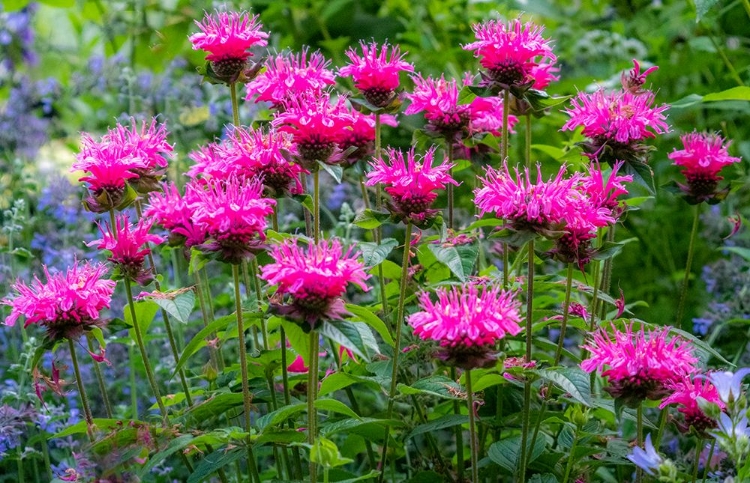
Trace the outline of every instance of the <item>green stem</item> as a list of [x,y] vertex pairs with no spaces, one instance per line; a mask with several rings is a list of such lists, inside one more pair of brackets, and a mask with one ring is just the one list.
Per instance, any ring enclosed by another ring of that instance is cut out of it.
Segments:
[[41,440],[41,445],[43,457],[47,478],[51,482],[54,478],[51,467],[51,464],[48,440],[49,442],[49,436],[45,433],[40,432]]
[[[503,122],[501,134],[501,162],[505,163],[508,157],[509,127],[510,92],[506,88],[503,92]],[[502,243],[503,255],[503,290],[507,290],[509,287],[509,247],[508,243]]]
[[[259,277],[259,267],[257,259],[254,257],[250,265],[250,275],[253,280],[256,294],[258,311],[262,314],[263,308],[262,304],[263,300],[263,294],[261,286],[261,280]],[[265,317],[261,317],[260,321],[262,341],[262,346],[265,351],[269,350],[267,329]]]
[[706,481],[707,476],[711,466],[711,462],[714,452],[716,445],[716,440],[714,439],[712,443],[709,451],[708,456],[704,470],[702,481],[702,483],[705,483]]
[[573,442],[570,449],[568,453],[568,457],[565,471],[562,483],[568,483],[570,475],[572,470],[573,464],[575,460],[574,455],[579,440],[578,435],[578,429],[577,427],[575,433]]
[[163,423],[165,427],[169,427],[169,420],[167,411],[162,400],[158,386],[155,379],[144,342],[142,333],[137,316],[132,294],[131,283],[130,278],[125,276],[124,283],[132,320],[133,328],[138,346],[141,353],[143,365],[146,371],[147,377],[155,397],[162,416]]
[[233,119],[233,123],[236,128],[240,126],[239,114],[239,110],[237,96],[236,87],[236,82],[232,82],[234,83],[230,83],[230,93],[232,108]]
[[[100,367],[95,361],[93,365],[95,374],[99,387],[104,404],[107,418],[111,419],[113,418],[113,414],[110,401],[108,395],[107,390]],[[93,343],[90,334],[86,334],[86,337],[89,351],[93,353],[94,349]]]
[[[25,483],[25,476],[24,472],[22,455],[23,451],[22,449],[22,445],[17,446],[17,479],[18,483]],[[89,430],[90,432],[90,427]],[[91,433],[90,436],[91,438]],[[93,442],[93,437],[92,440]]]
[[655,439],[653,443],[656,450],[658,451],[660,447],[661,439],[666,426],[668,411],[662,410],[660,414],[659,423]]
[[[464,465],[465,461],[464,452],[463,433],[463,429],[461,425],[455,427],[456,448],[457,470],[457,481],[463,481]],[[459,417],[461,413],[461,406],[459,400],[454,400],[453,405],[454,413]],[[450,378],[455,381],[457,377],[456,367],[450,367]],[[469,410],[471,412],[471,404]]]
[[[250,297],[250,293],[252,284],[250,280],[248,269],[248,264],[246,260],[243,260],[241,264],[241,273],[245,288],[245,295],[248,300]],[[259,353],[261,348],[259,337],[258,328],[254,325],[251,326],[252,340],[252,353]],[[256,301],[257,303],[257,296]]]
[[[386,419],[389,420],[392,418],[398,379],[398,359],[401,352],[401,340],[407,284],[408,280],[408,268],[410,257],[412,225],[409,221],[406,225],[400,289],[395,327],[395,341],[393,350],[392,367],[392,374],[387,408]],[[385,472],[387,452],[390,433],[390,426],[386,426],[381,459],[381,472],[378,480],[382,483]]]
[[314,228],[314,241],[317,246],[320,238],[320,211],[319,174],[319,170],[315,170],[313,177],[313,194]]
[[[375,136],[374,159],[378,160],[382,157],[381,137],[382,133],[380,113],[375,113]],[[381,185],[376,183],[376,206],[378,210],[382,210],[383,206],[382,194]]]
[[[248,465],[251,470],[251,474],[253,474],[252,470],[256,466],[249,434],[251,430],[251,413],[252,409],[251,405],[252,397],[249,390],[246,344],[245,337],[245,329],[243,320],[240,290],[240,277],[238,265],[232,263],[232,269],[234,286],[235,306],[238,331],[238,340],[243,398],[243,402],[245,429],[248,433],[247,441],[246,441],[248,456]],[[254,472],[257,474],[257,467]],[[254,479],[260,481],[258,477]],[[253,481],[252,475],[250,480]]]
[[471,377],[471,370],[467,370],[464,372],[466,383],[468,408],[469,416],[469,425],[470,439],[471,457],[472,483],[479,483],[478,462],[478,443],[476,435],[476,425],[474,407],[473,391]]
[[[609,258],[604,261],[604,264],[601,282],[601,293],[606,295],[610,292],[613,262],[614,258]],[[607,242],[613,243],[615,239],[615,231],[616,225],[612,224],[608,229],[606,239]],[[606,306],[602,304],[601,316],[600,314],[601,319],[604,319],[606,314]]]
[[[70,353],[77,385],[84,412],[89,440],[92,442],[94,441],[93,426],[93,419],[89,404],[89,402],[85,388],[81,377],[79,365],[75,349],[75,345],[72,339],[68,339]],[[20,480],[22,482],[22,474]]]
[[[533,310],[534,270],[534,261],[535,257],[534,248],[534,241],[532,238],[528,243],[527,293],[526,322],[525,330],[526,332],[526,347],[525,356],[526,362],[531,361],[532,353],[532,332]],[[522,427],[522,438],[520,452],[521,456],[520,458],[519,472],[520,480],[524,482],[528,455],[527,444],[530,421],[531,389],[531,382],[528,378],[524,385],[524,397]]]
[[716,51],[718,53],[729,72],[734,81],[740,86],[745,86],[745,85],[742,79],[721,46],[714,37],[712,32],[708,32],[708,36]]
[[561,359],[564,340],[569,314],[569,309],[572,285],[573,273],[573,263],[568,263],[567,267],[565,299],[563,309],[563,317],[560,329],[560,333],[554,360],[554,366],[558,365]]
[[[194,272],[194,280],[196,285],[195,290],[198,297],[201,314],[204,327],[207,327],[210,323],[204,294],[204,290],[202,286],[200,274],[198,272]],[[219,367],[219,361],[220,359],[217,355],[218,349],[215,347],[209,347],[209,360],[213,368],[219,370],[223,370],[223,367]],[[215,332],[210,335],[211,339],[216,339]]]
[[[452,183],[448,183],[447,198],[448,196],[448,228],[453,230],[454,226],[454,187]],[[453,162],[454,152],[452,141],[446,137],[446,149],[448,161],[448,164],[452,166]],[[453,167],[450,170],[450,176],[453,177]]]
[[675,327],[682,327],[682,321],[688,289],[690,276],[690,272],[693,259],[695,240],[699,223],[700,209],[700,203],[694,207],[694,214],[692,227],[689,242],[687,259],[684,278],[681,290]]
[[525,165],[527,169],[530,168],[531,158],[531,141],[532,137],[531,126],[531,113],[525,115],[526,120],[525,127]]
[[[309,343],[310,347],[309,362],[307,395],[308,413],[308,445],[314,445],[316,440],[317,422],[317,410],[315,406],[315,401],[317,396],[318,376],[317,370],[319,354],[319,336],[316,330],[311,330],[309,336],[310,340]],[[309,476],[310,482],[315,483],[317,480],[317,464],[311,459],[309,463]]]
[[[179,360],[180,352],[178,348],[169,316],[165,309],[161,308],[160,311],[172,354],[176,364]],[[150,242],[147,242],[147,258],[150,269],[154,277],[153,283],[157,291],[161,292],[161,286],[157,276],[156,266],[154,260]],[[184,369],[180,368],[178,374],[187,405],[192,408],[193,402],[191,396],[189,387]],[[140,200],[135,200],[136,213],[139,220],[142,219],[142,209]]]
[[[700,455],[702,451],[703,447],[704,439],[699,437],[697,441],[696,447],[696,451],[695,455],[691,482],[696,483],[698,475],[699,464],[700,460]],[[656,448],[658,452],[658,447],[656,447]]]
[[[636,412],[636,443],[638,447],[643,447],[643,406],[642,402],[638,404]],[[636,483],[641,483],[643,478],[643,472],[640,467],[636,467]]]
[[138,391],[136,379],[136,369],[135,362],[137,358],[133,344],[129,342],[128,347],[129,369],[130,370],[129,379],[131,398],[131,416],[133,420],[139,420],[138,407],[138,399],[137,397]]

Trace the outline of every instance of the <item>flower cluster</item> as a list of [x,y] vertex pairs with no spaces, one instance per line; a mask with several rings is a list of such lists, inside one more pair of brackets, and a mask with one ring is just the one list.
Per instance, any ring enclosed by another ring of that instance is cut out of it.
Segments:
[[670,388],[681,381],[687,376],[696,372],[698,359],[694,356],[692,346],[679,337],[670,337],[668,327],[654,329],[647,332],[644,327],[635,332],[631,321],[622,332],[614,327],[611,336],[604,326],[594,333],[591,339],[583,346],[591,355],[581,363],[581,368],[587,372],[599,371],[609,380],[609,387],[604,389],[614,397],[622,400],[626,404],[635,408],[644,399],[658,400],[670,394]]
[[389,44],[383,44],[379,51],[376,42],[369,43],[359,42],[363,54],[361,58],[354,49],[350,49],[345,53],[352,63],[338,70],[338,76],[352,76],[356,88],[360,90],[367,101],[375,107],[380,108],[388,106],[395,99],[395,91],[399,85],[399,71],[413,72],[413,65],[403,60],[404,55],[400,51],[399,46],[392,46],[389,53]]
[[718,190],[718,184],[723,178],[718,174],[725,166],[740,162],[742,158],[730,156],[728,152],[729,142],[726,142],[719,134],[705,134],[695,132],[680,136],[684,149],[674,151],[668,155],[675,165],[680,166],[687,181],[686,185],[679,185],[690,203],[699,203],[705,201],[709,203],[716,203],[725,197],[729,190]]
[[270,254],[275,261],[261,268],[261,278],[277,286],[277,298],[290,297],[290,304],[277,304],[273,307],[278,313],[303,322],[304,330],[314,329],[325,320],[340,319],[346,312],[341,298],[350,284],[358,286],[365,291],[369,290],[365,282],[371,276],[366,273],[364,265],[356,259],[361,255],[350,246],[344,253],[339,240],[328,241],[322,240],[317,244],[311,244],[306,247],[301,247],[296,239],[288,239],[274,247]]
[[412,102],[404,112],[405,116],[423,112],[427,123],[427,130],[443,137],[452,142],[464,137],[467,132],[471,118],[471,109],[469,105],[459,104],[459,94],[456,80],[447,81],[442,75],[440,79],[424,78],[420,74],[412,76],[415,86],[412,93],[408,93],[404,96]]
[[709,429],[716,427],[716,422],[706,414],[701,406],[708,404],[714,404],[723,410],[726,406],[721,400],[717,388],[704,376],[694,376],[693,378],[687,377],[668,388],[672,391],[661,403],[659,407],[663,409],[672,404],[679,404],[678,411],[684,415],[684,423],[677,423],[680,430],[686,434],[692,426],[699,434],[704,434]]
[[204,230],[193,222],[193,213],[190,207],[192,200],[188,196],[196,191],[192,189],[186,189],[186,197],[182,196],[174,183],[164,183],[162,192],[151,192],[149,199],[149,205],[144,212],[144,216],[151,218],[156,223],[169,231],[169,244],[173,246],[184,245],[188,249],[205,241],[206,235]]
[[202,22],[194,21],[201,31],[188,37],[195,50],[203,50],[209,53],[206,58],[211,64],[214,72],[218,78],[230,82],[235,82],[242,71],[246,66],[247,60],[252,54],[248,51],[251,47],[267,45],[268,33],[262,31],[257,16],[251,16],[246,12],[217,12],[213,15],[206,13]]
[[100,311],[109,307],[115,285],[114,281],[103,278],[107,270],[104,264],[76,263],[64,273],[51,273],[44,266],[45,283],[36,278],[30,286],[19,280],[12,287],[17,293],[14,297],[2,300],[2,304],[11,306],[11,312],[4,323],[13,327],[20,316],[26,317],[24,326],[35,324],[46,327],[49,337],[55,341],[63,338],[76,339],[85,331],[104,324],[100,317]]
[[551,80],[557,80],[552,74],[553,65],[556,59],[548,40],[542,37],[543,27],[530,23],[523,24],[518,18],[505,23],[496,20],[474,25],[473,28],[477,41],[464,46],[464,49],[475,51],[475,56],[480,58],[480,63],[488,72],[482,84],[508,90],[511,87],[532,86],[537,89],[542,89],[548,85]]
[[515,293],[500,290],[498,287],[482,287],[481,292],[474,283],[448,289],[440,288],[436,291],[437,301],[433,302],[428,291],[419,294],[420,310],[408,317],[408,322],[414,329],[414,333],[423,339],[438,341],[441,347],[439,357],[454,365],[467,369],[482,367],[495,362],[491,355],[496,341],[508,335],[516,335],[521,331],[519,310],[520,302],[515,299]]
[[367,185],[372,186],[380,183],[385,186],[385,190],[391,197],[390,211],[397,217],[421,226],[429,223],[439,210],[430,209],[437,196],[436,190],[444,189],[447,184],[459,185],[450,175],[450,171],[453,166],[444,161],[437,166],[433,167],[435,149],[431,148],[420,159],[415,153],[415,149],[411,148],[405,158],[401,151],[389,148],[385,150],[387,161],[381,158],[370,163],[373,168],[367,175]]

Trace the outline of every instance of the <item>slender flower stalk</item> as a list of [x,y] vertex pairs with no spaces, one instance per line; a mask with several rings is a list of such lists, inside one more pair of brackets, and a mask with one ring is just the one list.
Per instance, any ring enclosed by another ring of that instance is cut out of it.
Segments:
[[[533,308],[534,262],[535,255],[534,250],[534,241],[532,238],[528,243],[527,303],[526,310],[526,324],[525,328],[526,340],[526,346],[525,359],[527,363],[531,361],[532,355],[532,345],[533,341],[532,336]],[[525,479],[526,469],[528,454],[527,446],[530,421],[531,389],[531,380],[527,377],[524,384],[524,396],[522,420],[522,435],[520,453],[519,476],[523,482]]]
[[[308,413],[308,444],[314,445],[316,441],[317,431],[317,409],[315,405],[319,381],[318,378],[319,350],[319,333],[315,330],[311,330],[309,334],[309,343],[310,347],[308,377],[307,397]],[[317,464],[310,458],[309,467],[309,478],[311,483],[316,483],[317,479]]]
[[688,251],[684,277],[681,289],[679,303],[675,323],[676,327],[681,327],[684,314],[685,304],[688,290],[694,252],[694,248],[700,216],[700,209],[701,205],[697,204],[694,208],[694,213],[692,227],[689,240]]
[[[386,419],[390,420],[392,416],[398,380],[398,361],[401,350],[400,346],[404,319],[404,310],[406,294],[406,289],[408,281],[408,268],[410,257],[412,233],[412,226],[411,222],[407,222],[405,232],[404,251],[402,261],[402,271],[400,283],[400,291],[395,322],[395,341],[393,349],[391,381],[386,415]],[[382,483],[387,463],[386,459],[390,434],[390,426],[386,426],[381,459],[381,465],[382,469],[378,480]]]
[[563,317],[561,322],[559,338],[556,351],[555,353],[554,366],[557,366],[560,362],[567,325],[570,309],[570,299],[572,286],[573,272],[573,264],[568,263],[567,266],[565,297],[563,307]]
[[[113,415],[111,404],[101,370],[97,362],[93,364],[95,374],[102,397],[105,408],[107,418],[112,419]],[[90,334],[87,334],[87,343],[89,352],[92,353],[94,352],[94,348],[92,340]]]
[[471,370],[467,369],[464,374],[466,383],[469,423],[470,443],[472,478],[472,483],[479,483],[478,458],[479,453],[478,442],[476,431],[476,421],[472,383],[471,376]]
[[[640,448],[643,444],[643,404],[641,401],[638,405],[636,409],[636,445]],[[641,467],[637,465],[636,470],[636,483],[641,483],[643,478],[643,471]]]
[[77,385],[83,408],[87,427],[87,433],[90,441],[94,442],[93,425],[93,418],[89,404],[89,402],[85,388],[82,380],[75,348],[75,343],[69,337],[68,342],[69,348]]

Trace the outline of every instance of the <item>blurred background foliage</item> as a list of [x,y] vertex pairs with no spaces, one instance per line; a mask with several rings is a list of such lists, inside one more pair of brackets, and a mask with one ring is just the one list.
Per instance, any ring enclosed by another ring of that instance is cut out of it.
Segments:
[[[0,244],[4,249],[3,274],[20,271],[18,261],[52,261],[30,245],[34,232],[52,213],[40,203],[49,180],[67,176],[82,131],[101,132],[117,119],[158,115],[168,124],[180,156],[171,173],[175,177],[185,167],[187,150],[221,135],[223,125],[229,121],[229,100],[224,89],[203,83],[195,68],[203,63],[203,52],[191,51],[187,36],[196,31],[194,20],[202,17],[204,8],[248,9],[257,14],[270,34],[269,52],[298,51],[304,46],[320,50],[338,67],[346,62],[344,51],[362,39],[399,43],[421,73],[459,78],[478,69],[476,60],[461,47],[473,39],[471,24],[496,17],[513,18],[520,15],[546,27],[545,36],[554,39],[561,80],[549,87],[550,94],[561,95],[618,83],[621,72],[632,67],[632,59],[661,68],[648,78],[657,92],[657,102],[673,104],[668,117],[673,131],[656,139],[651,160],[657,187],[671,181],[678,174],[666,154],[679,145],[679,135],[693,130],[719,131],[734,142],[731,152],[745,160],[729,169],[726,177],[734,192],[724,204],[703,212],[702,237],[698,242],[688,315],[704,322],[713,317],[743,334],[750,307],[740,302],[749,288],[740,282],[747,278],[747,229],[724,241],[733,226],[726,217],[738,213],[746,220],[749,202],[747,164],[750,157],[750,96],[744,88],[732,99],[707,102],[703,96],[750,84],[750,4],[749,0],[719,1],[623,0],[611,2],[592,0],[563,1],[399,0],[263,0],[251,2],[202,2],[195,0],[86,1],[82,0],[3,0],[0,16],[0,163],[0,208],[6,211]],[[613,288],[621,287],[636,316],[655,323],[671,324],[684,271],[692,208],[670,193],[660,189],[627,217],[617,239],[632,239],[615,262]],[[566,118],[559,105],[533,126],[534,156],[551,173],[565,160],[575,166],[583,164],[575,134],[558,131]],[[402,118],[402,126],[388,142],[407,145],[420,118]],[[256,105],[243,103],[242,120],[267,119],[267,113]],[[13,224],[11,208],[15,199],[24,199],[24,224]],[[717,314],[714,303],[735,303],[730,315]],[[719,290],[710,282],[716,278],[740,280]],[[718,259],[731,260],[722,270],[734,270],[733,274],[716,274]],[[521,143],[512,141],[511,158],[521,159]],[[648,197],[648,192],[634,186],[632,197]],[[460,202],[471,203],[467,189]],[[77,239],[68,241],[80,251]]]

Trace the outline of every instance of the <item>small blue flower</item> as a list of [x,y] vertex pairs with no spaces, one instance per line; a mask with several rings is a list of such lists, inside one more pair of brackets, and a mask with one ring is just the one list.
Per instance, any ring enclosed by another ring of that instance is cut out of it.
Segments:
[[742,392],[742,381],[745,376],[750,373],[750,368],[743,368],[734,373],[728,371],[724,372],[720,372],[720,371],[709,374],[708,378],[718,391],[720,399],[725,403],[729,403],[738,399]]
[[651,440],[651,436],[650,434],[646,437],[644,449],[637,447],[633,448],[633,452],[626,457],[637,466],[644,470],[649,476],[655,476],[656,472],[663,461],[661,457],[654,447]]

